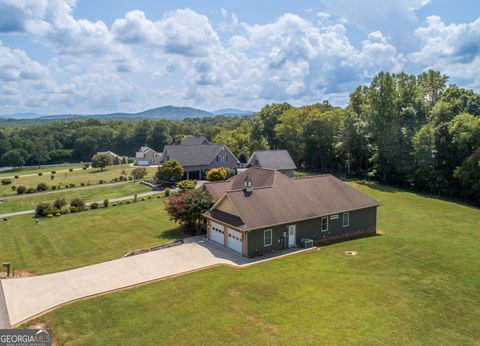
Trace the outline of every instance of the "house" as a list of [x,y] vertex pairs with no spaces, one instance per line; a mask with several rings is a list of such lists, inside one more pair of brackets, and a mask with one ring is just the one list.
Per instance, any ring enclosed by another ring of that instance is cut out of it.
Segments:
[[138,166],[140,166],[159,165],[162,159],[162,153],[159,153],[152,149],[147,146],[143,146],[136,153],[135,161]]
[[245,167],[259,167],[263,168],[276,170],[290,177],[293,177],[294,172],[297,168],[288,151],[286,150],[260,150],[254,152],[249,159]]
[[199,137],[187,136],[185,137],[184,137],[180,144],[183,145],[193,145],[208,144],[212,144],[204,137]]
[[301,239],[312,239],[316,244],[376,233],[376,214],[378,202],[331,175],[323,175],[298,178],[290,178],[275,170],[252,167],[227,181],[215,183],[207,183],[203,186],[213,197],[215,202],[211,209],[204,214],[207,220],[207,237],[245,256],[250,257],[297,246]]
[[128,162],[128,157],[126,156],[121,156],[111,151],[108,151],[104,152],[99,152],[96,154],[105,154],[109,155],[112,159],[113,164],[117,164],[126,163]]
[[190,137],[182,141],[181,145],[166,145],[163,152],[162,162],[169,160],[176,160],[183,166],[185,173],[184,179],[201,179],[205,172],[213,168],[223,167],[232,169],[236,169],[239,165],[239,161],[236,157],[225,145],[219,144],[212,144],[202,137]]

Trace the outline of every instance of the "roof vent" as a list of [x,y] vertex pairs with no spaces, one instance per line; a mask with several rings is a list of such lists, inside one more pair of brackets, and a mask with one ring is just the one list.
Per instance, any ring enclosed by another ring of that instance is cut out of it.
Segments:
[[248,193],[251,193],[253,188],[252,187],[252,182],[249,178],[248,176],[247,176],[244,181],[243,185],[244,187],[244,191]]

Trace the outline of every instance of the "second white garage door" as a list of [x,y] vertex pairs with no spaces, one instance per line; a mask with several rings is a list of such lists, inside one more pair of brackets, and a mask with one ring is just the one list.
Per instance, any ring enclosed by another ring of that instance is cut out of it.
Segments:
[[223,245],[224,245],[224,228],[223,226],[212,222],[211,227],[210,235],[210,239],[214,241]]
[[241,254],[242,254],[242,233],[231,229],[227,229],[228,231],[227,242],[228,240],[227,246],[231,249]]

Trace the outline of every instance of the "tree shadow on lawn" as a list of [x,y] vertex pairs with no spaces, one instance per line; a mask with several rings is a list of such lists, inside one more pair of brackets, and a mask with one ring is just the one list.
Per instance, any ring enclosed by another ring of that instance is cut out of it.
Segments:
[[366,186],[378,191],[391,193],[404,192],[410,193],[420,197],[431,199],[438,200],[445,202],[458,204],[475,210],[480,210],[480,205],[472,201],[462,200],[464,199],[451,198],[443,196],[434,195],[410,189],[406,187],[396,187],[382,184],[378,182],[373,181],[357,180],[349,180],[361,185]]
[[182,226],[178,227],[172,228],[166,231],[163,231],[155,236],[155,238],[163,240],[177,240],[185,238],[187,235],[182,232]]

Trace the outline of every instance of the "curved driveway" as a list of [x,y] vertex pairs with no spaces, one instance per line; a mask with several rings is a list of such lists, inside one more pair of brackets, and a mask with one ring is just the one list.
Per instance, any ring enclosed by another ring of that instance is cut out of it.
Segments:
[[194,237],[185,239],[185,244],[134,256],[128,257],[57,273],[38,276],[1,280],[3,287],[10,323],[16,325],[66,303],[87,297],[152,281],[179,275],[222,264],[238,267],[247,266],[277,257],[287,256],[292,253],[313,250],[311,249],[292,249],[269,256],[264,256],[260,259],[248,259],[203,237]]

